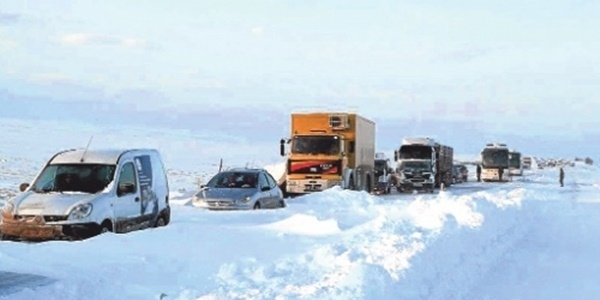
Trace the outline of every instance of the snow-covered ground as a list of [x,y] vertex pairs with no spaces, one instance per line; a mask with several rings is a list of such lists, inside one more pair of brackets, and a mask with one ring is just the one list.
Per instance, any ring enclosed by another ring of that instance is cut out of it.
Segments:
[[[291,199],[285,209],[236,212],[205,211],[187,205],[199,175],[214,173],[212,162],[203,164],[199,154],[196,170],[173,167],[169,173],[174,198],[171,224],[167,227],[124,234],[107,234],[83,241],[71,242],[58,241],[39,243],[0,242],[0,299],[160,299],[219,299],[592,299],[600,297],[600,263],[597,258],[600,248],[600,172],[596,167],[581,165],[566,169],[566,186],[559,187],[557,169],[533,170],[509,183],[480,183],[471,181],[432,195],[391,195],[383,197],[336,189]],[[39,133],[31,140],[23,139],[22,134],[7,134],[9,141],[0,151],[0,202],[15,194],[18,183],[29,180],[56,147],[68,148],[72,146],[68,140],[62,145],[54,139]],[[171,145],[182,145],[186,140],[163,132],[161,142],[153,141],[171,165],[184,167],[193,154],[174,155],[186,150]],[[272,173],[281,172],[281,167],[268,159],[264,163]],[[110,139],[119,140],[115,133]]]

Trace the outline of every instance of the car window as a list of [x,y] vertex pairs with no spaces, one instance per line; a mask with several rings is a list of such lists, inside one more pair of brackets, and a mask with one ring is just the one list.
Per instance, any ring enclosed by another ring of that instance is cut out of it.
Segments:
[[134,194],[137,190],[136,177],[135,172],[135,168],[133,164],[134,163],[126,163],[122,168],[120,173],[118,185],[127,184],[132,184],[134,187]]
[[271,173],[264,173],[267,178],[268,183],[271,188],[275,188],[277,185],[276,181],[275,180],[270,174]]
[[259,177],[259,187],[261,188],[266,186],[270,186],[265,175],[263,174],[262,173]]

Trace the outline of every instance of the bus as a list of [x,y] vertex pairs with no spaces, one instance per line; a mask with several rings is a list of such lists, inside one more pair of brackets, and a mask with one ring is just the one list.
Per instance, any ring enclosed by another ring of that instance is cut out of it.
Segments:
[[483,149],[481,153],[481,180],[485,182],[495,181],[500,182],[506,182],[510,180],[509,167],[509,150],[506,144],[502,143],[488,143]]
[[522,176],[523,174],[523,167],[521,159],[521,153],[517,151],[513,150],[509,152],[509,174],[512,176]]

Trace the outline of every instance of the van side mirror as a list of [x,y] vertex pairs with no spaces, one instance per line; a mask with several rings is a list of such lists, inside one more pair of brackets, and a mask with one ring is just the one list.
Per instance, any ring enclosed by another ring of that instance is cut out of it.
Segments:
[[132,183],[121,183],[118,187],[117,195],[120,196],[133,193],[135,192],[135,185]]
[[281,139],[280,142],[280,154],[281,156],[285,156],[285,139]]
[[261,189],[261,191],[269,191],[271,188],[268,186],[263,186]]
[[22,193],[23,192],[31,185],[28,183],[22,183],[23,184],[20,184],[19,189]]

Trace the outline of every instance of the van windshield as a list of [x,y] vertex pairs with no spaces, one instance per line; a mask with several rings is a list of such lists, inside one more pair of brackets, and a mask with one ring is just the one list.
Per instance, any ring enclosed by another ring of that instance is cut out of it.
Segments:
[[37,193],[60,192],[79,192],[95,194],[105,189],[113,180],[116,167],[115,165],[97,164],[57,164],[53,165],[48,165],[43,171],[33,185],[32,190]]

